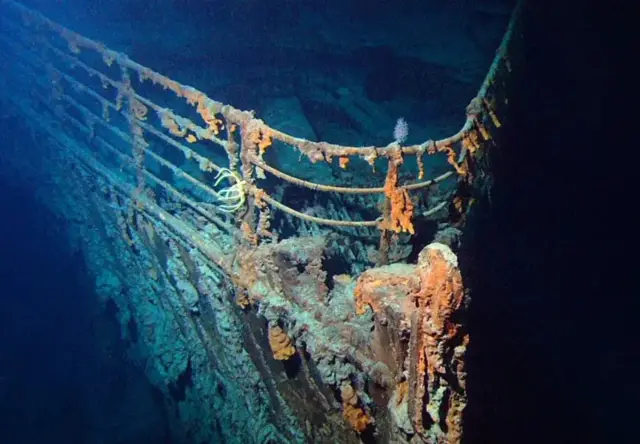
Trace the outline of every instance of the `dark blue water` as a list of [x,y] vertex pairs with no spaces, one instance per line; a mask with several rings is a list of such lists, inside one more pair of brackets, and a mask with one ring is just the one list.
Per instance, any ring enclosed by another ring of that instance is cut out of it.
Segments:
[[638,299],[625,286],[634,279],[635,253],[628,243],[629,225],[621,206],[625,192],[631,183],[626,181],[629,171],[614,153],[630,143],[623,137],[626,119],[612,110],[625,110],[627,92],[623,90],[617,57],[627,47],[621,37],[622,15],[619,11],[604,11],[591,3],[574,6],[541,2],[527,9],[527,24],[524,29],[526,72],[515,87],[511,122],[505,143],[494,158],[496,181],[493,210],[480,231],[482,248],[477,257],[478,279],[472,311],[471,330],[476,332],[470,369],[470,433],[474,443],[547,443],[638,442],[634,426],[639,411],[640,385],[636,376],[639,363],[637,323]]
[[[4,182],[0,173],[0,203],[2,210],[0,221],[0,443],[13,443],[165,442],[166,430],[160,401],[142,374],[125,359],[125,350],[115,318],[100,316],[92,281],[86,272],[82,255],[78,250],[70,250],[64,235],[65,223],[35,201],[28,183],[19,188]],[[130,411],[139,411],[137,415],[131,415]],[[147,421],[153,425],[150,431]]]
[[90,341],[92,294],[83,271],[82,258],[68,250],[63,239],[56,238],[63,224],[34,201],[29,189],[16,189],[3,182],[0,202],[3,210],[0,225],[0,294],[1,298],[0,321],[0,383],[1,409],[0,420],[3,442],[45,442],[49,439],[80,442],[85,419],[83,412],[84,385],[91,377],[92,347]]

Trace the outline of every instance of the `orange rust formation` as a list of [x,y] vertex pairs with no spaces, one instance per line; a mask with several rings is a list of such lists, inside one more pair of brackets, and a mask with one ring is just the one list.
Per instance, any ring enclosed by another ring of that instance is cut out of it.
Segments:
[[412,221],[414,206],[407,190],[398,186],[398,162],[391,160],[389,163],[389,167],[384,187],[384,193],[390,204],[390,210],[389,215],[380,225],[380,229],[390,230],[398,233],[402,232],[415,233],[414,227]]
[[[356,309],[358,313],[364,313],[367,306],[371,307],[376,317],[385,321],[377,323],[377,327],[409,332],[409,340],[405,352],[390,357],[386,351],[389,347],[372,345],[374,351],[378,350],[378,358],[383,361],[393,358],[408,366],[404,370],[408,373],[407,386],[399,385],[402,394],[396,397],[396,405],[389,407],[398,410],[406,403],[406,414],[414,431],[427,442],[439,442],[456,443],[461,441],[463,414],[467,399],[466,392],[466,373],[464,367],[464,358],[470,337],[464,330],[458,315],[464,310],[466,294],[456,255],[444,244],[434,243],[429,245],[421,252],[416,266],[392,265],[367,271],[360,276],[355,289]],[[402,344],[392,343],[392,348],[402,347]],[[390,320],[394,321],[395,325],[388,326]],[[397,359],[404,355],[408,359]],[[390,367],[395,363],[386,362]]]
[[356,306],[356,313],[360,315],[365,314],[367,306],[371,307],[375,313],[383,313],[383,306],[396,305],[399,310],[403,312],[410,312],[412,301],[405,296],[419,289],[420,282],[418,277],[414,275],[397,274],[397,270],[405,271],[414,268],[400,265],[396,265],[382,269],[375,269],[371,271],[363,273],[358,280],[355,290]]
[[292,344],[291,338],[278,326],[270,326],[268,336],[269,342],[274,358],[277,360],[285,361],[292,357],[295,353],[295,349]]
[[346,384],[346,383],[341,386],[341,396],[343,403],[343,415],[345,419],[352,427],[356,432],[361,433],[365,431],[373,422],[372,418],[369,416],[359,404],[359,400],[356,392],[353,388],[351,384]]

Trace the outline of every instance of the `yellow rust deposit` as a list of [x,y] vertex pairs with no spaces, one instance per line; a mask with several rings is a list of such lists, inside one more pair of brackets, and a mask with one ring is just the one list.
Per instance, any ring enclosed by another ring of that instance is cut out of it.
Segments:
[[269,343],[274,359],[282,361],[285,361],[292,357],[295,353],[295,349],[289,336],[278,326],[270,326],[268,333]]

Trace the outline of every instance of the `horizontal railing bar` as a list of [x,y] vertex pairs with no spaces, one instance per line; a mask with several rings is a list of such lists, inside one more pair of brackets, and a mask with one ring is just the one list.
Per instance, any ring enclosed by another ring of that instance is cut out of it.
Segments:
[[[211,239],[204,239],[197,230],[191,227],[184,221],[172,215],[142,194],[138,199],[142,209],[155,219],[161,221],[168,228],[180,234],[180,237],[186,240],[200,250],[207,257],[211,260],[229,276],[235,276],[231,266],[233,255],[225,253],[217,246],[215,241]],[[19,101],[11,99],[22,113],[32,118],[28,120],[35,123],[69,152],[74,157],[99,174],[113,186],[119,188],[122,193],[131,196],[135,191],[133,186],[114,177],[112,172],[98,161],[81,150],[74,148],[72,143],[58,130],[45,123],[43,117]]]
[[[182,151],[185,156],[193,158],[198,161],[200,165],[204,165],[216,171],[223,169],[207,158],[200,155],[186,146],[180,144],[144,122],[137,121],[143,128]],[[145,154],[148,154],[164,166],[170,169],[177,175],[184,178],[218,200],[219,196],[216,191],[187,173],[183,170],[147,148],[141,147]],[[99,123],[121,138],[125,142],[129,143],[133,142],[130,136],[118,128],[107,124],[102,117],[97,115],[76,101],[68,95],[63,93],[59,98],[63,99],[92,121]],[[117,110],[116,105],[97,94],[92,90],[73,78],[68,79],[84,92],[90,94],[104,105],[108,106],[113,109]],[[123,111],[118,111],[128,120],[135,118],[128,113]],[[61,75],[67,75],[61,72]]]
[[[361,188],[353,187],[344,187],[319,184],[294,177],[275,168],[267,164],[254,155],[249,155],[248,158],[252,164],[268,172],[281,179],[299,186],[305,187],[315,191],[322,191],[349,194],[379,194],[384,192],[384,187]],[[452,176],[455,172],[449,171],[433,179],[417,183],[404,185],[397,188],[404,189],[413,190],[431,186],[441,182]]]

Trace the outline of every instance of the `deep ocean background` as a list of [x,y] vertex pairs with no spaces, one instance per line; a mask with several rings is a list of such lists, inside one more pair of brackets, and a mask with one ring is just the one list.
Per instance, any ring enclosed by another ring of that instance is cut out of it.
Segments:
[[[612,111],[619,108],[612,90],[619,78],[612,73],[612,20],[587,2],[577,8],[540,2],[526,10],[526,73],[511,96],[513,107],[507,140],[495,157],[495,185],[492,212],[479,224],[470,327],[472,338],[469,365],[470,402],[467,419],[467,443],[638,443],[633,428],[640,398],[637,368],[636,295],[622,288],[633,252],[626,244],[629,208],[636,206],[631,199],[624,210],[613,205],[616,194],[625,187],[618,176],[608,177],[608,163],[616,160],[621,170],[627,163],[615,153],[624,147],[612,139]],[[0,409],[0,443],[83,443],[88,429],[105,426],[89,423],[85,411],[100,408],[108,425],[110,418],[130,418],[131,423],[111,423],[111,427],[136,429],[137,415],[122,415],[123,410],[147,409],[145,430],[155,430],[147,442],[162,442],[167,439],[166,426],[152,388],[146,386],[142,374],[123,359],[116,327],[96,321],[97,303],[80,254],[67,248],[63,237],[64,223],[38,204],[28,183],[18,187],[7,185],[0,163]],[[161,6],[139,8],[131,1],[121,4],[122,10],[150,21],[162,16]],[[0,130],[3,139],[21,137],[5,124]],[[198,8],[185,0],[184,7]],[[97,329],[102,342],[95,343]],[[103,8],[115,7],[104,1]]]

